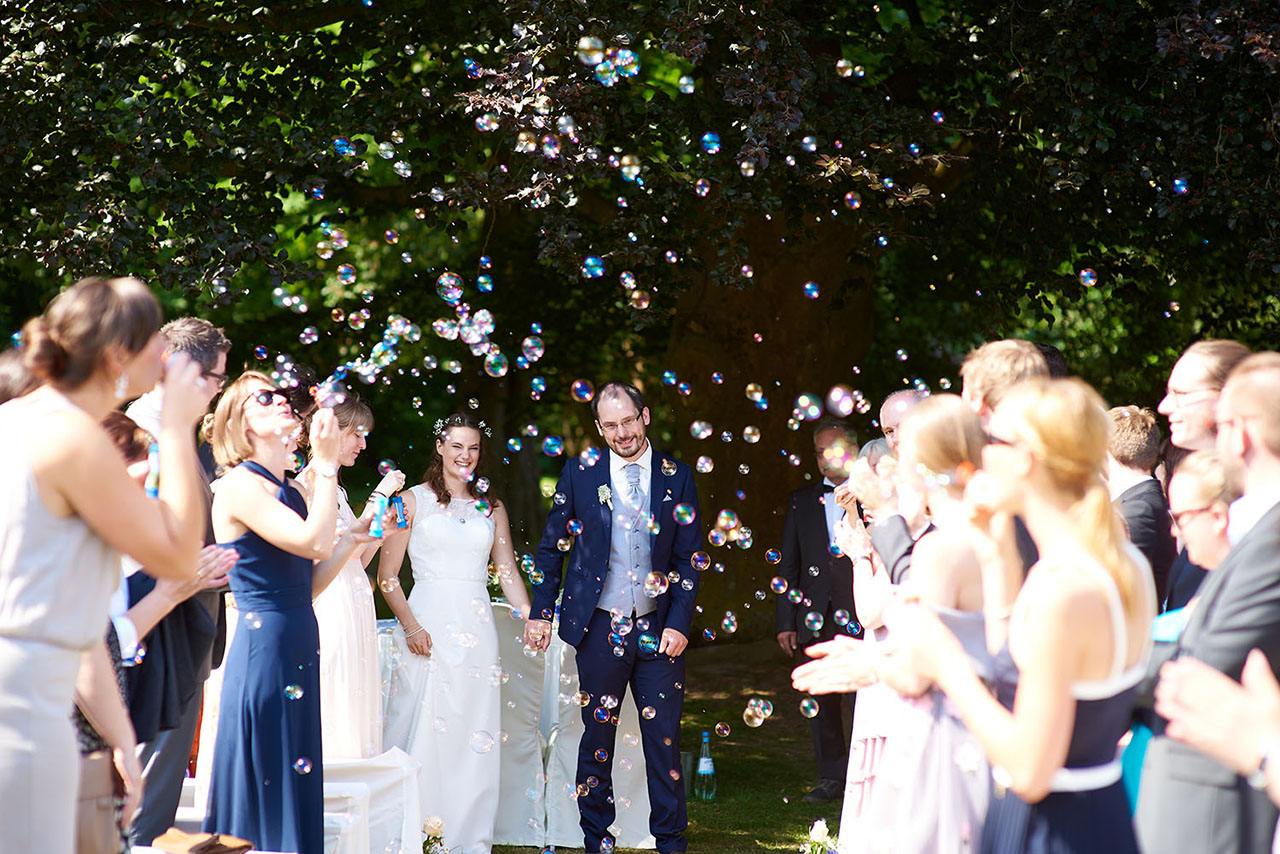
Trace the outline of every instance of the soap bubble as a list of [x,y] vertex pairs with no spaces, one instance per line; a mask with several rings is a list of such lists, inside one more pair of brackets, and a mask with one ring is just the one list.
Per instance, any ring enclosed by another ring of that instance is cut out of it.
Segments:
[[294,684],[285,687],[284,694],[287,699],[294,700],[302,699],[304,692],[301,686]]
[[540,337],[534,336],[529,336],[524,339],[522,343],[522,353],[527,360],[531,363],[536,362],[542,357],[545,351],[545,346],[543,341]]
[[749,425],[744,427],[742,436],[744,441],[750,444],[754,444],[759,442],[761,435],[760,429],[757,426]]
[[490,132],[495,131],[499,128],[500,124],[496,116],[490,112],[477,117],[474,122],[476,129],[482,132]]
[[781,595],[787,592],[789,586],[787,580],[779,576],[775,576],[771,580],[770,586],[774,593]]
[[756,161],[749,159],[745,159],[739,162],[740,173],[745,177],[751,177],[755,175],[756,169]]
[[636,76],[639,72],[641,67],[640,62],[636,54],[629,49],[624,48],[618,50],[612,61],[619,74],[623,77],[631,77]]
[[710,182],[703,178],[699,178],[695,183],[695,191],[699,197],[704,197],[710,192]]
[[650,304],[650,295],[644,291],[638,289],[632,291],[629,295],[629,303],[631,307],[637,310],[643,310],[648,308]]
[[690,435],[699,440],[704,440],[712,434],[713,428],[709,422],[703,421],[693,421],[690,426]]
[[822,400],[815,395],[808,393],[802,393],[797,398],[794,405],[794,413],[800,421],[810,421],[815,420],[821,416],[823,408]]
[[468,77],[475,79],[481,76],[482,70],[478,63],[473,59],[464,57],[463,64]]
[[768,549],[765,553],[765,558],[768,563],[775,565],[780,562],[782,555],[778,549]]
[[437,278],[437,292],[441,299],[451,305],[457,305],[461,299],[463,293],[462,280],[458,274],[446,271]]
[[299,335],[299,342],[306,345],[314,344],[318,339],[319,335],[317,328],[313,326],[308,326],[303,329]]
[[599,38],[592,36],[584,36],[578,40],[577,51],[577,57],[581,63],[589,67],[597,66],[604,58],[603,42]]
[[813,697],[807,697],[801,700],[799,707],[801,715],[806,718],[813,718],[817,716],[819,712],[819,704]]
[[717,154],[721,149],[721,144],[719,135],[714,132],[707,132],[702,135],[701,142],[702,148],[705,153],[709,155]]
[[811,299],[817,299],[820,294],[820,290],[819,285],[815,282],[810,281],[803,284],[803,293],[806,298]]
[[817,150],[817,139],[812,136],[804,136],[801,141],[801,145],[804,150],[811,153]]
[[641,711],[641,716],[646,720],[652,720],[656,715],[656,709],[652,706],[645,706]]
[[578,379],[572,385],[571,390],[571,394],[574,400],[584,403],[590,402],[594,397],[595,391],[592,383],[585,379]]
[[844,196],[845,205],[851,210],[856,210],[860,208],[862,204],[862,200],[860,194],[855,191],[850,191]]
[[[638,649],[642,652],[649,653],[656,653],[659,647],[658,639],[651,633],[645,632],[640,635],[637,640]],[[667,583],[665,577],[662,577],[663,583]],[[651,719],[652,714],[648,715]]]
[[704,571],[710,567],[711,563],[710,557],[706,552],[700,551],[696,551],[691,556],[690,561],[691,565],[695,570]]
[[1173,189],[1176,194],[1183,195],[1187,193],[1189,188],[1187,178],[1178,177],[1173,180]]
[[847,610],[843,609],[837,609],[833,614],[833,621],[837,626],[844,627],[849,623],[851,616]]
[[731,634],[737,631],[738,625],[736,615],[732,612],[726,612],[721,624],[722,629],[727,633]]
[[845,79],[853,75],[853,63],[849,60],[842,58],[835,63],[835,68],[837,75]]
[[695,90],[695,81],[690,76],[681,76],[678,81],[678,90],[683,94],[692,94]]
[[728,737],[731,731],[730,726],[724,722],[718,722],[713,729],[718,737]]
[[758,728],[765,722],[765,716],[755,706],[749,705],[743,710],[743,719],[747,726],[753,728]]
[[692,505],[685,503],[678,503],[673,510],[673,517],[676,522],[681,525],[688,525],[693,523],[696,518],[696,511]]
[[714,470],[714,462],[712,458],[707,456],[699,456],[695,463],[695,470],[700,473],[706,474]]
[[1079,271],[1078,277],[1082,286],[1087,287],[1093,287],[1097,281],[1097,274],[1092,268],[1084,268]]
[[932,122],[940,124],[945,121],[945,116],[943,112],[939,110],[932,112],[931,116]]
[[655,598],[667,592],[669,585],[668,579],[663,575],[657,572],[650,572],[646,577],[644,583],[644,593],[649,598]]
[[616,84],[619,78],[619,73],[613,62],[608,60],[600,61],[595,67],[594,75],[599,82],[607,87],[611,87]]
[[313,768],[312,763],[307,757],[299,757],[292,765],[293,770],[300,776],[304,776],[310,774]]
[[820,613],[811,611],[807,613],[804,621],[806,628],[815,633],[821,630],[824,624],[824,616]]
[[900,362],[904,362],[908,360],[909,356],[908,352],[904,349],[899,349],[895,351],[895,359]]
[[491,352],[486,357],[484,361],[484,370],[487,375],[495,378],[504,376],[509,371],[509,361],[507,357],[500,352]]
[[393,165],[393,171],[399,176],[403,178],[408,178],[412,176],[412,167],[405,161],[396,161]]
[[542,450],[543,454],[549,457],[558,457],[564,452],[563,439],[556,436],[546,436],[542,444]]
[[584,278],[598,278],[604,275],[604,263],[602,259],[597,256],[587,256],[582,263],[581,273]]
[[492,749],[495,742],[494,736],[485,730],[477,730],[472,733],[469,738],[468,743],[472,751],[478,754],[488,754]]
[[559,138],[555,135],[549,134],[543,136],[541,140],[542,153],[545,159],[557,159],[561,151],[561,144]]
[[641,171],[641,165],[639,159],[635,155],[627,154],[622,157],[620,161],[620,171],[624,179],[630,181],[634,181]]

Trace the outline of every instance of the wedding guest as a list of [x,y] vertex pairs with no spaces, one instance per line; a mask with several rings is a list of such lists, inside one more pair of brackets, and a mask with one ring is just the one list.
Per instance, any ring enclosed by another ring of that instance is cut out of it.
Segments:
[[[842,815],[842,849],[911,852],[970,851],[980,835],[987,804],[988,770],[981,748],[936,687],[917,699],[894,703],[877,775],[892,783],[871,787],[869,803],[861,815],[854,818],[856,829]],[[914,598],[934,609],[957,636],[982,674],[992,672],[984,635],[981,568],[972,543],[963,491],[969,475],[980,462],[985,436],[979,419],[957,395],[934,395],[923,403],[903,422],[900,432],[902,473],[924,493],[935,529],[921,537],[915,549],[911,578],[902,585],[904,599]],[[878,655],[884,648],[843,638],[811,648],[815,660],[796,669],[792,679],[797,688],[815,693],[858,688],[865,692],[875,681]]]
[[[680,777],[680,737],[688,642],[700,577],[690,563],[701,539],[699,526],[675,509],[684,504],[697,520],[698,501],[692,468],[657,451],[646,437],[651,415],[639,389],[629,383],[613,381],[602,385],[592,402],[596,428],[609,447],[609,455],[590,468],[573,459],[566,463],[556,488],[567,500],[553,505],[537,550],[536,567],[546,579],[533,590],[533,616],[526,622],[525,645],[544,650],[550,642],[551,620],[562,581],[565,590],[560,606],[559,636],[575,650],[581,688],[597,701],[582,708],[584,731],[580,744],[576,784],[586,787],[586,796],[577,798],[586,850],[594,853],[615,842],[609,830],[616,815],[611,774],[616,727],[607,709],[597,713],[601,696],[622,697],[629,689],[638,709],[653,707],[653,715],[642,714],[640,724],[650,805],[650,826],[659,854],[685,851],[687,822],[684,784]],[[566,568],[559,544],[573,518],[583,523],[583,532],[574,538]],[[650,534],[649,519],[657,523],[658,532]],[[605,762],[596,761],[596,750],[605,752]]]
[[926,397],[923,393],[914,389],[902,389],[890,393],[882,403],[879,413],[879,424],[890,454],[896,457],[898,450],[898,428],[903,419]]
[[1112,425],[1107,454],[1107,482],[1113,505],[1125,522],[1130,540],[1143,554],[1152,570],[1158,601],[1163,603],[1168,572],[1177,551],[1170,526],[1169,509],[1162,489],[1152,473],[1158,461],[1161,434],[1154,414],[1151,410],[1134,406],[1112,407],[1108,412]]
[[[162,374],[161,310],[147,287],[136,279],[84,279],[55,297],[43,316],[28,321],[23,330],[25,365],[42,387],[0,406],[0,441],[9,450],[0,461],[0,616],[0,761],[0,825],[12,850],[69,854],[75,845],[75,808],[79,769],[69,712],[83,652],[108,659],[103,637],[109,600],[119,581],[119,551],[158,568],[163,576],[182,579],[195,573],[200,531],[200,490],[194,474],[195,446],[191,435],[205,389],[197,367],[182,356],[170,362],[165,373],[167,402],[159,434],[161,468],[167,472],[153,501],[130,479],[123,461],[99,422],[123,400],[152,387]],[[135,758],[116,746],[113,760],[133,798],[140,784]]]
[[[1177,361],[1169,376],[1166,393],[1159,403],[1157,411],[1168,418],[1170,429],[1170,440],[1174,446],[1187,450],[1214,449],[1216,433],[1215,407],[1230,371],[1252,351],[1235,340],[1208,339],[1192,344]],[[1169,571],[1164,610],[1175,610],[1184,606],[1195,594],[1205,577],[1205,569],[1194,564],[1183,549],[1176,557]]]
[[[1161,662],[1177,657],[1195,658],[1236,680],[1252,648],[1260,649],[1274,666],[1280,663],[1280,408],[1280,354],[1265,351],[1240,360],[1216,397],[1216,446],[1228,477],[1242,487],[1242,495],[1229,507],[1227,534],[1233,546],[1218,568],[1207,576],[1177,643],[1160,644],[1153,659],[1142,699],[1148,705]],[[1262,851],[1270,844],[1278,816],[1275,806],[1234,769],[1172,740],[1157,730],[1146,753],[1135,820],[1145,850]]]
[[[487,854],[491,850],[499,801],[501,761],[501,670],[498,635],[487,589],[489,562],[493,561],[502,589],[516,612],[527,616],[531,602],[517,569],[506,505],[492,495],[483,476],[485,424],[467,413],[456,413],[437,423],[435,453],[422,481],[403,495],[408,526],[390,539],[380,560],[379,581],[385,599],[401,625],[395,636],[401,664],[387,708],[386,740],[421,764],[419,791],[423,815],[438,815],[443,821],[443,846],[461,854]],[[415,584],[406,599],[397,579],[406,550],[411,561]]]
[[[776,597],[777,639],[784,653],[796,664],[809,660],[803,650],[840,634],[858,633],[852,565],[848,557],[832,549],[837,525],[844,512],[834,499],[834,489],[848,479],[848,469],[858,450],[856,435],[843,421],[827,417],[818,421],[813,431],[814,451],[821,482],[791,492],[782,535],[778,576],[786,581],[788,590],[800,590],[808,603],[802,607],[783,594]],[[809,719],[818,774],[818,784],[803,797],[807,802],[828,802],[842,798],[848,761],[847,726],[853,719],[855,694],[828,694],[818,698],[818,713]]]
[[342,437],[332,410],[322,410],[312,420],[310,438],[316,480],[310,512],[299,491],[284,481],[300,423],[286,396],[262,373],[249,371],[227,386],[215,410],[212,443],[217,463],[231,470],[220,479],[211,511],[218,542],[235,547],[239,556],[231,577],[231,589],[242,620],[227,655],[204,830],[246,838],[264,850],[309,852],[323,850],[323,757],[320,719],[319,636],[311,600],[331,582],[356,548],[369,541],[369,517],[358,520],[335,541],[338,503],[337,466]]
[[1005,339],[985,343],[969,353],[960,367],[962,382],[961,398],[986,422],[1003,397],[1020,382],[1032,378],[1049,376],[1049,368],[1037,345],[1021,339]]
[[[366,569],[383,541],[374,541],[354,551],[334,580],[312,602],[320,634],[320,696],[322,736],[326,760],[367,759],[382,753],[382,696],[374,595]],[[367,437],[374,427],[373,414],[367,403],[356,394],[349,391],[342,402],[332,407],[341,435],[338,462],[339,469],[352,467],[367,444]],[[404,474],[395,469],[388,471],[369,498],[380,495],[388,498],[404,486]],[[349,528],[358,517],[351,508],[345,488],[338,486],[338,530]],[[314,491],[316,472],[310,464],[300,474],[298,482],[309,502]]]
[[[883,678],[910,686],[919,677],[937,684],[986,751],[996,785],[982,836],[982,851],[1137,852],[1114,746],[1127,729],[1138,682],[1145,671],[1150,622],[1155,612],[1154,594],[1143,559],[1125,539],[1102,482],[1110,420],[1097,393],[1079,379],[1025,381],[1002,398],[990,419],[982,471],[966,488],[982,570],[985,619],[1005,627],[1005,644],[993,667],[994,697],[980,677],[962,643],[931,610],[914,605],[896,610],[889,623],[898,645]],[[1041,555],[1024,579],[1009,516],[1022,514]]]
[[[132,830],[133,844],[147,845],[174,824],[200,715],[203,687],[213,666],[220,664],[226,629],[221,593],[206,584],[187,598],[172,605],[149,633],[146,656],[127,672],[130,713],[143,745],[141,756],[146,784],[142,808]],[[232,344],[222,330],[202,318],[183,317],[167,322],[160,330],[165,343],[163,358],[167,361],[180,352],[199,365],[205,382],[205,411],[226,382],[227,358]],[[154,436],[165,401],[164,387],[157,385],[128,406],[125,413]],[[156,577],[145,567],[129,576],[129,604],[139,606],[157,587]],[[196,465],[204,491],[206,548],[214,542],[209,510],[213,499],[203,465]],[[176,592],[170,585],[162,590],[164,598],[152,600],[151,605],[162,604]]]

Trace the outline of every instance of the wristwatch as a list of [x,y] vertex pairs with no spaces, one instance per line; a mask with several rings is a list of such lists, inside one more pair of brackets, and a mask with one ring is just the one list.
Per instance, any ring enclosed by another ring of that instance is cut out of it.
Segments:
[[1268,766],[1276,762],[1280,762],[1280,741],[1273,741],[1263,751],[1257,769],[1247,776],[1246,780],[1250,787],[1259,791],[1265,791],[1268,786]]

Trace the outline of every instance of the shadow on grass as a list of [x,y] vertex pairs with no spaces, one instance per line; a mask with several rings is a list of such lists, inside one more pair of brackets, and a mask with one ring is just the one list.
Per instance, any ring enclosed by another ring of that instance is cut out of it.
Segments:
[[[735,854],[739,852],[796,851],[806,842],[809,828],[816,819],[825,818],[834,832],[838,825],[841,803],[813,804],[802,802],[802,796],[817,782],[809,723],[799,712],[800,695],[790,687],[790,661],[772,640],[752,643],[713,645],[689,651],[681,746],[685,750],[698,751],[702,731],[713,731],[717,723],[728,723],[730,731],[726,737],[711,736],[717,781],[716,800],[709,802],[689,799],[689,850],[698,854]],[[748,700],[756,696],[774,703],[774,714],[758,728],[750,728],[741,717]],[[501,846],[493,849],[501,854],[525,854],[539,849]]]

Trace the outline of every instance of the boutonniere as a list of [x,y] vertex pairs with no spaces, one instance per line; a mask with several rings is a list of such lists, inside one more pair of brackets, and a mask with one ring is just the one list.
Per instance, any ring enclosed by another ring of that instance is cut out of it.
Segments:
[[608,507],[611,511],[613,510],[611,492],[609,484],[599,485],[597,493],[599,502]]

